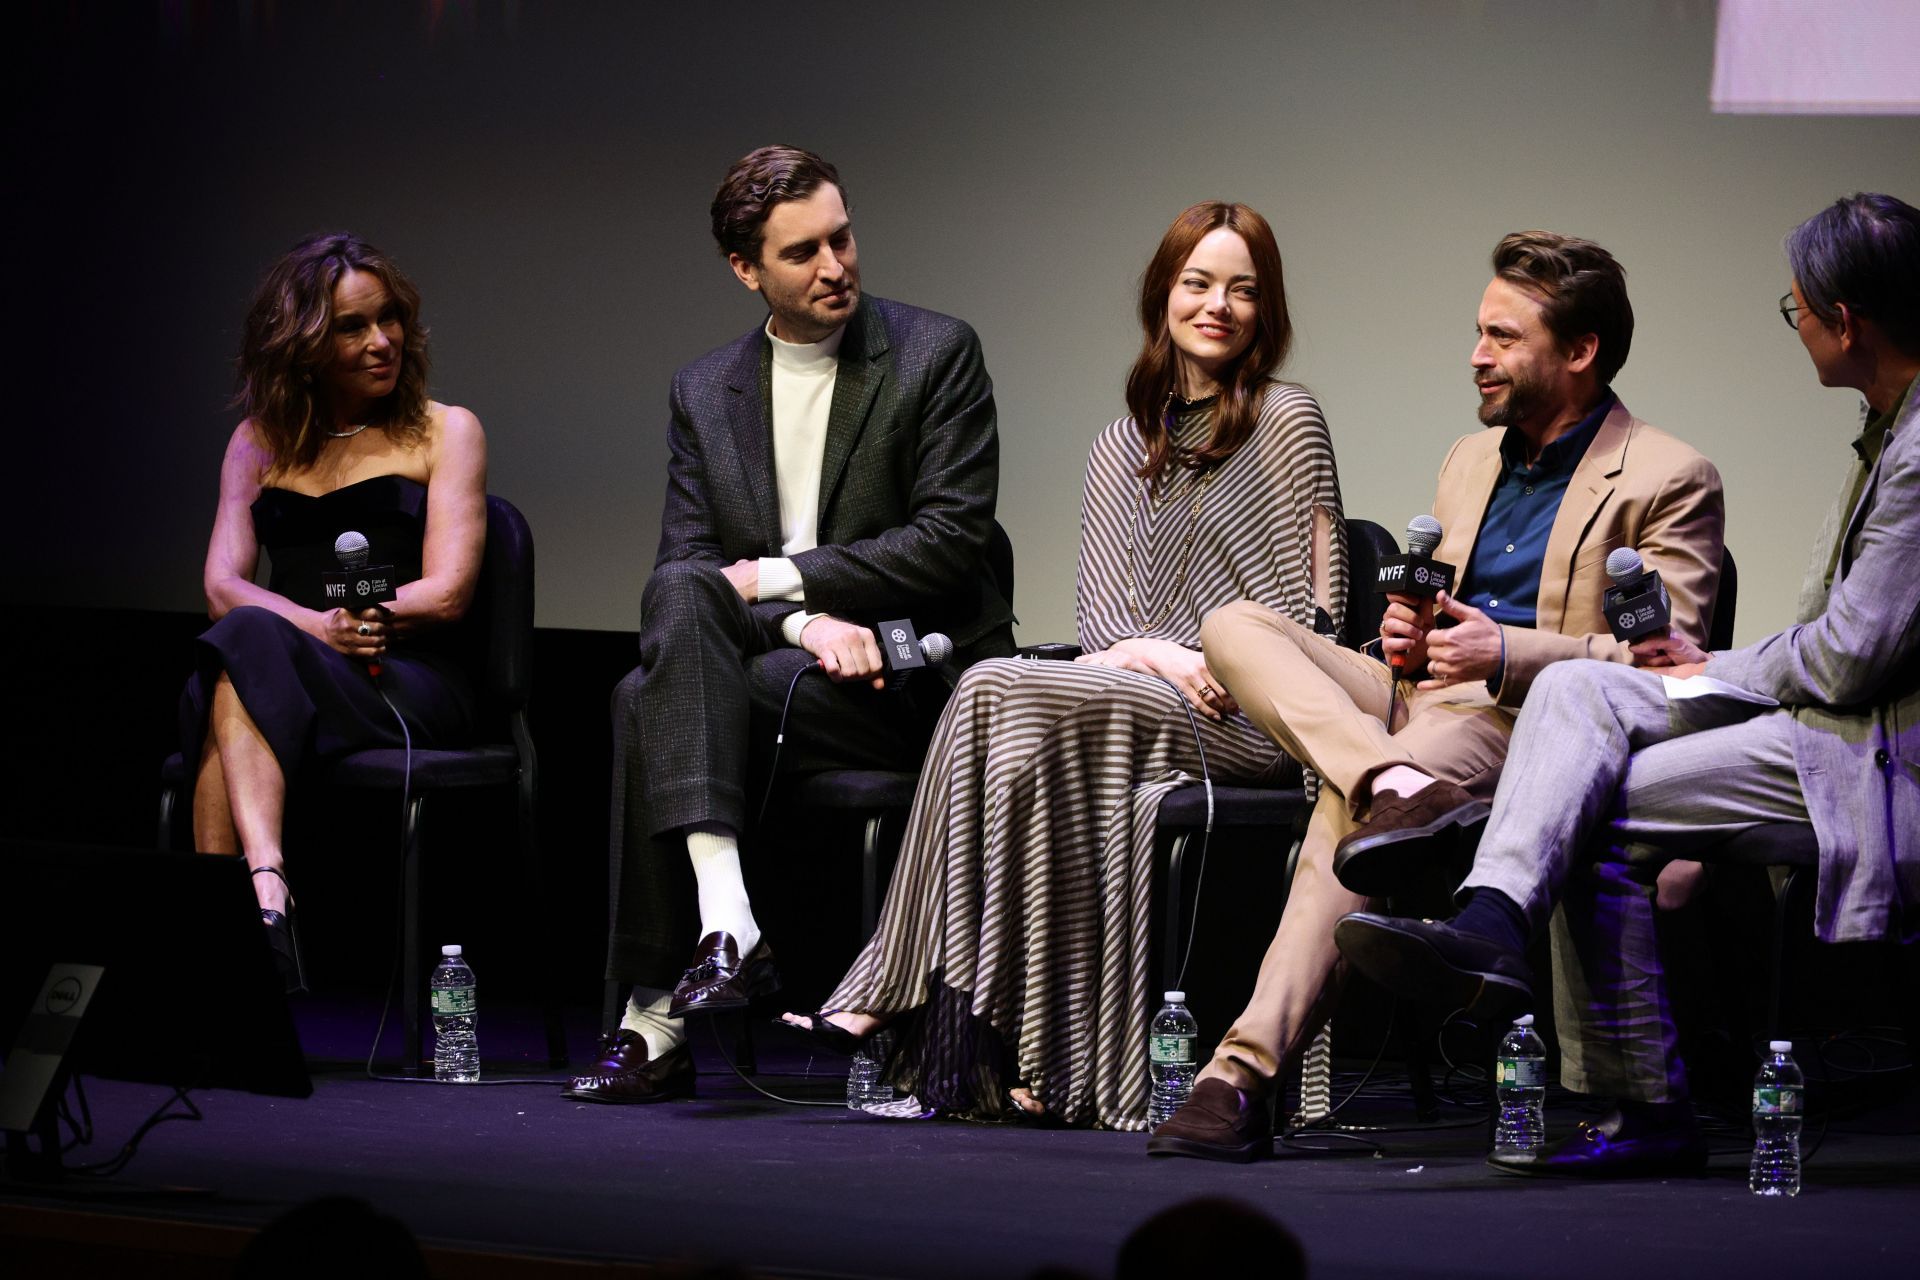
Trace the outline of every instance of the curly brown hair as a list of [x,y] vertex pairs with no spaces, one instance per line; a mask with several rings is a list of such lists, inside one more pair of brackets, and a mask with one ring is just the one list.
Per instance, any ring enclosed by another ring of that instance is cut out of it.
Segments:
[[[1142,277],[1138,311],[1144,343],[1127,379],[1126,402],[1146,449],[1138,475],[1156,485],[1170,466],[1204,470],[1231,456],[1253,432],[1265,383],[1285,360],[1292,342],[1292,326],[1286,300],[1282,260],[1269,223],[1256,211],[1244,204],[1205,200],[1184,210],[1168,229]],[[1204,236],[1219,228],[1233,230],[1246,244],[1254,264],[1258,291],[1254,335],[1246,350],[1223,375],[1221,396],[1207,441],[1194,450],[1182,450],[1172,443],[1170,397],[1177,388],[1177,367],[1166,319],[1170,291],[1186,261]]]
[[243,331],[233,406],[244,411],[273,459],[273,473],[310,467],[317,459],[332,421],[324,372],[333,358],[333,295],[339,279],[351,269],[379,278],[392,298],[403,328],[399,375],[395,389],[374,406],[369,419],[409,448],[423,439],[428,416],[429,345],[427,328],[419,321],[420,297],[414,285],[384,253],[352,234],[337,232],[312,235],[283,254],[266,273],[249,308]]

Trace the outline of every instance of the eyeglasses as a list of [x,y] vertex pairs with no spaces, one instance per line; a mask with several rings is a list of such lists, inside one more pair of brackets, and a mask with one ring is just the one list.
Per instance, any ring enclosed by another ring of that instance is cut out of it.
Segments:
[[1793,298],[1793,294],[1789,292],[1780,298],[1778,308],[1786,324],[1797,332],[1799,328],[1799,313],[1807,309],[1796,303]]

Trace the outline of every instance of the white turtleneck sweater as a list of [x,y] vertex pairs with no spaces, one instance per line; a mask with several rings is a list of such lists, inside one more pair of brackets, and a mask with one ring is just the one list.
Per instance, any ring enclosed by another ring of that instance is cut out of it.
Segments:
[[[844,326],[814,344],[794,344],[774,336],[770,317],[766,331],[772,349],[771,399],[775,478],[781,519],[782,557],[758,560],[760,599],[805,601],[804,581],[790,557],[818,546],[819,492],[828,419],[838,372],[838,350],[845,333]],[[789,643],[798,645],[803,628],[819,615],[801,609],[783,620],[782,631]]]

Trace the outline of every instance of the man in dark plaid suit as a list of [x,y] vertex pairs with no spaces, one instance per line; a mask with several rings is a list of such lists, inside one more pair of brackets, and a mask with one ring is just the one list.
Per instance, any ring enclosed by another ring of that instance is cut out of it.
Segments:
[[1012,653],[1010,593],[983,565],[997,490],[997,435],[991,387],[976,337],[963,321],[862,294],[857,251],[838,172],[822,158],[777,145],[754,151],[733,165],[712,203],[713,232],[736,277],[768,303],[768,322],[678,371],[672,384],[668,489],[657,561],[642,598],[641,664],[616,691],[612,837],[615,907],[607,976],[634,984],[625,1017],[591,1074],[575,1078],[569,1095],[591,1101],[650,1102],[692,1093],[694,1075],[683,1016],[739,1008],[777,986],[771,950],[761,936],[741,876],[738,840],[758,791],[749,751],[767,751],[784,716],[780,769],[798,773],[833,767],[898,768],[921,757],[948,687],[935,677],[888,690],[872,623],[903,616],[954,641],[957,663]]

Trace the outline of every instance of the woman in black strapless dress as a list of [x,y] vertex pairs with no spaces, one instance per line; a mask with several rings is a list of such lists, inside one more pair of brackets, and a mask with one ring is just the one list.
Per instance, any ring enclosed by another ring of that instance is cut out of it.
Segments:
[[[252,870],[262,917],[291,989],[301,985],[280,836],[287,779],[307,764],[366,747],[402,745],[401,714],[414,746],[458,746],[473,733],[474,697],[454,657],[458,627],[474,591],[485,535],[485,439],[475,415],[427,398],[428,352],[417,291],[385,255],[351,235],[329,234],[302,241],[272,266],[249,311],[242,346],[236,403],[248,413],[228,443],[203,581],[213,624],[197,645],[197,667],[182,698],[182,735],[188,761],[198,761],[192,813],[196,847],[206,853],[243,854]],[[349,530],[367,538],[369,564],[394,566],[398,599],[356,612],[326,602],[322,576],[337,569],[334,540]],[[261,549],[268,551],[272,570],[266,588],[254,582]]]

